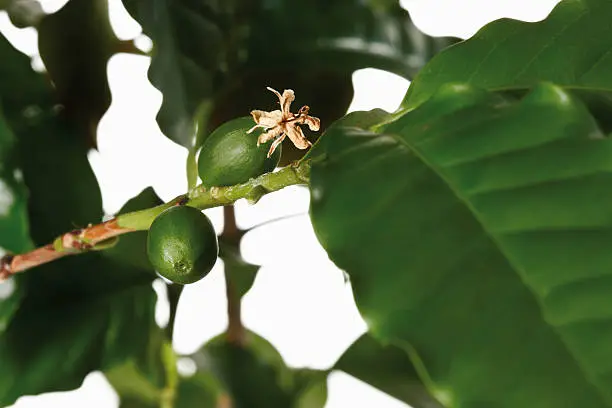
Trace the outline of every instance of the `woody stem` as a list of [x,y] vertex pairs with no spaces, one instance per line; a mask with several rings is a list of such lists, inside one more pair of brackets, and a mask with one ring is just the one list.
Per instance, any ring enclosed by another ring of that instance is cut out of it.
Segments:
[[244,183],[225,187],[215,187],[207,188],[201,185],[191,189],[188,193],[177,197],[167,203],[154,207],[130,213],[122,214],[108,221],[98,224],[68,232],[55,239],[54,242],[25,253],[14,255],[10,254],[0,258],[0,282],[14,274],[68,255],[82,253],[87,251],[104,249],[116,237],[130,232],[148,230],[154,219],[163,211],[173,206],[180,205],[185,205],[201,209],[229,205],[240,199],[246,199],[251,203],[255,203],[264,195],[292,185],[308,184],[310,173],[310,160],[304,160],[284,168],[274,173],[267,173]]

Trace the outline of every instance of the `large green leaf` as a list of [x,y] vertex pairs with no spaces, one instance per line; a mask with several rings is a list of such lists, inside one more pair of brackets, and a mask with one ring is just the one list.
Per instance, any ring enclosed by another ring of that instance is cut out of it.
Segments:
[[101,222],[102,216],[102,201],[99,186],[87,159],[88,148],[79,131],[79,127],[54,111],[37,109],[31,115],[21,118],[13,128],[18,139],[21,162],[25,181],[30,191],[29,202],[29,213],[31,224],[31,235],[37,245],[45,245],[64,232],[93,223]]
[[612,22],[609,17],[612,13],[612,0],[564,0],[555,8],[547,19],[536,23],[528,23],[505,19],[495,21],[479,31],[474,37],[441,52],[426,65],[412,83],[402,104],[406,107],[415,107],[431,96],[440,85],[450,82],[462,82],[489,89],[529,88],[541,81],[550,81],[568,87],[612,91]]
[[407,403],[414,408],[443,408],[441,404],[431,396],[419,376],[406,351],[393,345],[383,345],[368,334],[364,334],[348,348],[335,365],[334,369],[341,370],[385,392],[394,397]]
[[[20,306],[13,314],[0,340],[0,405],[10,404],[22,395],[77,388],[86,374],[94,370],[107,369],[128,360],[133,360],[146,367],[159,337],[153,334],[158,331],[154,318],[156,296],[150,285],[156,276],[153,270],[139,268],[113,260],[102,252],[68,257],[33,269],[15,277],[22,300]],[[123,245],[119,241],[117,249]]]
[[609,250],[612,196],[609,189],[612,147],[584,106],[559,87],[543,84],[519,101],[464,86],[446,86],[423,105],[378,130],[338,127],[326,135],[326,158],[312,164],[311,215],[318,238],[336,264],[350,274],[358,305],[374,335],[409,349],[424,381],[440,401],[448,406],[545,408],[562,406],[611,407],[612,324],[610,317],[612,254]]
[[[130,266],[99,253],[67,257],[17,275],[11,279],[16,288],[13,296],[3,303],[11,312],[2,316],[4,328],[0,340],[0,405],[10,404],[22,395],[76,388],[89,371],[108,368],[129,359],[144,362],[151,350],[150,343],[156,339],[150,335],[155,325],[154,316],[155,296],[150,283],[156,276],[153,270]],[[33,72],[26,57],[17,52],[1,38],[0,51],[6,58],[0,66],[2,73],[10,76],[0,78],[0,93],[7,119],[13,131],[17,145],[7,164],[18,163],[29,192],[28,213],[32,241],[37,245],[46,244],[60,234],[101,220],[102,214],[100,189],[87,160],[88,148],[79,125],[69,121],[52,106],[50,89],[40,75]]]
[[109,19],[107,0],[71,0],[56,13],[46,16],[38,25],[40,55],[50,76],[54,83],[59,101],[64,105],[66,115],[74,122],[79,124],[81,137],[86,138],[91,147],[96,145],[97,124],[111,103],[111,95],[107,79],[106,69],[108,60],[118,49],[119,41],[114,35]]
[[[213,101],[215,106],[210,123],[213,128],[233,117],[242,116],[254,108],[264,108],[275,103],[265,91],[265,86],[290,87],[296,90],[298,103],[311,105],[325,125],[343,114],[352,97],[350,75],[356,68],[373,67],[390,70],[404,76],[413,75],[436,51],[449,43],[449,39],[432,39],[418,31],[396,1],[386,7],[374,8],[359,0],[325,1],[256,1],[250,2],[180,1],[159,0],[148,4],[135,0],[124,0],[125,6],[154,42],[153,58],[149,74],[151,81],[165,96],[158,118],[162,131],[173,140],[187,147],[193,147],[194,141],[196,112],[203,103]],[[288,35],[292,36],[290,41],[283,40]]]
[[[76,294],[60,293],[54,296],[41,290],[28,290],[25,297],[0,338],[0,406],[10,405],[22,395],[77,388],[89,372],[113,365],[146,349],[149,323],[154,321],[155,296],[150,287],[149,281],[142,277],[139,281],[134,278],[112,288],[105,288],[94,294],[92,290],[78,298]],[[120,266],[108,263],[93,255],[70,259],[81,264],[58,262],[61,267],[75,269],[80,266],[80,273],[103,275],[109,273],[131,275],[131,271]],[[46,273],[62,272],[46,269]],[[47,295],[44,300],[38,298]]]

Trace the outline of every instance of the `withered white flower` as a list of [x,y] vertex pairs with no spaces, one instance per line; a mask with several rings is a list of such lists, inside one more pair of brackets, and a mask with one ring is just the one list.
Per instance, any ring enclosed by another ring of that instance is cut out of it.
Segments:
[[307,124],[311,131],[318,131],[320,128],[320,120],[315,117],[309,116],[309,107],[305,106],[301,107],[296,115],[290,111],[290,105],[295,99],[294,91],[289,89],[284,90],[282,95],[273,88],[268,87],[266,88],[276,94],[279,99],[281,109],[269,112],[258,110],[251,111],[251,115],[257,124],[246,133],[250,133],[258,128],[262,128],[267,131],[259,136],[257,144],[265,143],[275,138],[266,156],[270,157],[278,146],[284,139],[287,136],[298,149],[305,149],[312,145],[304,135],[302,129],[297,125]]

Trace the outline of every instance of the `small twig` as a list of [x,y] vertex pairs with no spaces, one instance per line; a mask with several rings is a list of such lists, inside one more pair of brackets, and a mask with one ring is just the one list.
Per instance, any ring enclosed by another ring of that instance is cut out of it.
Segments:
[[[231,344],[240,345],[244,345],[245,341],[245,330],[241,318],[241,295],[237,293],[230,274],[226,265],[225,272],[227,304],[228,322],[228,327],[226,331],[227,341]],[[226,206],[224,209],[224,229],[221,238],[223,241],[228,242],[237,247],[244,232],[237,227],[235,215],[235,211],[233,206]]]
[[176,315],[178,308],[178,303],[184,286],[177,284],[168,284],[167,287],[167,293],[169,305],[169,320],[165,330],[168,338],[171,341],[173,338]]
[[119,226],[116,218],[108,221],[81,229],[74,230],[66,233],[59,237],[52,243],[23,254],[12,255],[10,254],[6,255],[0,259],[0,282],[6,279],[12,274],[26,270],[35,266],[56,260],[67,255],[84,252],[95,248],[97,244],[128,232],[134,231],[133,229]]
[[78,254],[92,250],[102,249],[106,241],[129,232],[147,230],[153,221],[161,212],[175,205],[186,205],[201,209],[229,205],[240,199],[244,198],[252,203],[256,202],[264,195],[292,185],[309,183],[310,161],[303,161],[296,164],[286,167],[275,173],[268,173],[238,185],[225,187],[213,187],[208,189],[201,185],[190,190],[188,194],[179,196],[165,204],[139,211],[123,214],[105,222],[68,232],[60,236],[52,243],[23,254],[8,254],[0,259],[0,282],[14,274],[55,260],[68,255]]

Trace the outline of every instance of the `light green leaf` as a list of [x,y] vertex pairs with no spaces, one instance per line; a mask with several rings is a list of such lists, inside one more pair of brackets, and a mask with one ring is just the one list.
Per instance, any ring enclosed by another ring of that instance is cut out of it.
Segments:
[[139,401],[144,406],[158,406],[162,395],[163,388],[159,388],[152,384],[141,371],[134,361],[129,360],[122,364],[116,366],[105,372],[106,377],[117,393],[121,402],[121,406],[128,405],[123,403],[125,401]]
[[425,66],[411,84],[402,106],[411,108],[419,105],[432,95],[440,85],[451,82],[461,82],[488,89],[499,90],[530,88],[542,81],[550,81],[566,87],[612,91],[612,23],[608,17],[612,14],[612,0],[563,0],[552,12],[546,20],[534,23],[529,23],[506,19],[498,20],[484,27],[472,38],[442,51]]
[[612,406],[610,378],[612,355],[612,327],[609,303],[612,254],[609,250],[612,196],[609,189],[612,147],[583,105],[559,87],[542,84],[520,101],[459,85],[445,87],[421,106],[375,132],[353,128],[338,128],[327,134],[327,159],[313,163],[311,215],[318,238],[336,264],[350,274],[358,305],[374,335],[408,349],[423,381],[445,406],[546,408],[573,406],[593,408]]

